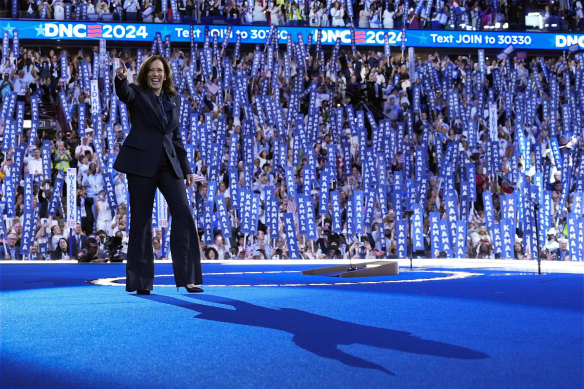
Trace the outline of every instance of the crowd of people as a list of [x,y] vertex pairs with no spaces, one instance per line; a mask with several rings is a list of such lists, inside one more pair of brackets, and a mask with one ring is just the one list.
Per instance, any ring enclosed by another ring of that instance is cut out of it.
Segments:
[[[482,195],[491,194],[495,221],[508,218],[505,202],[521,192],[513,185],[520,180],[534,184],[538,175],[543,178],[539,189],[550,194],[545,241],[541,238],[540,259],[571,260],[577,238],[569,234],[569,217],[582,218],[580,153],[582,132],[581,95],[584,66],[579,56],[522,59],[455,56],[437,53],[409,58],[370,50],[352,51],[349,46],[326,54],[318,47],[308,47],[308,57],[292,55],[295,49],[276,47],[272,62],[265,57],[272,50],[244,52],[232,47],[213,50],[211,44],[206,48],[188,51],[173,47],[168,56],[175,72],[175,85],[185,105],[185,145],[192,148],[191,161],[194,172],[207,178],[190,196],[198,225],[202,251],[207,259],[364,258],[394,258],[400,254],[397,226],[418,203],[423,220],[423,249],[412,250],[414,235],[408,240],[409,254],[429,257],[454,256],[454,249],[434,250],[430,216],[437,213],[443,221],[449,218],[448,194],[454,189],[459,195],[467,180],[477,193],[472,202],[460,197],[458,218],[466,227],[464,257],[534,259],[533,251],[525,242],[527,228],[516,211],[512,214],[514,254],[504,254],[497,242]],[[1,179],[0,210],[4,222],[0,259],[77,259],[82,262],[122,261],[127,250],[128,230],[127,188],[123,174],[111,170],[107,161],[114,159],[127,133],[120,110],[111,101],[110,77],[100,72],[101,111],[94,112],[81,68],[98,63],[93,57],[101,54],[97,48],[74,51],[39,50],[21,46],[19,53],[7,53],[0,69],[2,102],[0,172]],[[6,147],[8,129],[6,124],[15,120],[8,107],[12,98],[24,103],[26,119],[36,103],[58,106],[52,128],[39,129],[36,137],[27,126],[17,133],[16,147]],[[77,225],[71,229],[65,224],[66,200],[52,212],[49,206],[52,196],[65,196],[65,190],[55,191],[56,182],[71,166],[77,169]],[[117,60],[128,69],[128,79],[132,81],[148,50],[110,49],[105,73],[111,73]],[[27,209],[24,179],[28,173],[33,176],[34,241],[29,252],[19,252]],[[157,259],[168,259],[168,227],[160,217],[154,217],[153,249]],[[259,198],[254,234],[245,231],[246,214],[240,204],[244,187]],[[301,207],[312,207],[315,235],[306,232]],[[293,215],[297,252],[292,252],[284,215]],[[373,167],[380,182],[372,182],[366,153],[380,147]],[[270,227],[270,199],[277,201],[277,231]],[[50,172],[42,163],[43,142],[50,144]],[[200,133],[206,128],[207,145],[219,145],[214,162]],[[322,209],[322,196],[327,197],[338,192],[338,210],[328,201]],[[452,189],[446,176],[448,158],[454,158]],[[7,202],[7,182],[14,184],[14,204]],[[570,162],[569,178],[558,162],[560,155]],[[355,213],[363,213],[361,231],[355,231]],[[366,192],[362,210],[354,207],[356,197]],[[106,182],[111,179],[114,199],[108,196]],[[225,200],[226,215],[221,212],[218,196]],[[405,198],[417,192],[423,193],[415,202]],[[471,178],[463,173],[468,164],[474,169]],[[369,205],[367,191],[379,192]],[[222,215],[229,219],[229,233],[223,227]],[[17,165],[19,149],[24,153],[21,165]],[[212,67],[205,66],[210,52]],[[524,105],[528,100],[534,103],[528,110]],[[265,61],[253,61],[262,53]],[[311,201],[302,206],[303,195]],[[62,69],[64,55],[68,70]]]
[[[15,12],[10,1],[0,3],[0,10],[19,18],[70,20],[140,21],[150,23],[172,22],[206,24],[222,23],[239,24],[335,27],[353,26],[363,28],[401,29],[404,24],[410,29],[462,29],[467,30],[500,29],[509,21],[521,27],[523,15],[519,15],[513,2],[476,0],[420,1],[390,0],[316,0],[169,0],[164,2],[153,0],[19,0]],[[565,9],[563,2],[549,7],[548,18],[560,16],[570,20],[581,14],[581,4],[579,0]],[[580,14],[576,10],[580,3]]]
[[527,14],[535,12],[540,13],[542,20],[541,29],[549,31],[565,31],[582,32],[584,25],[584,8],[581,0],[552,2],[528,2],[477,0],[418,1],[392,0],[339,0],[333,1],[315,0],[169,0],[165,2],[154,0],[19,0],[15,11],[11,1],[0,2],[0,14],[23,19],[90,20],[158,23],[277,25],[323,27],[344,27],[400,29],[404,26],[409,29],[495,30],[510,29],[515,31],[526,29],[525,18]]

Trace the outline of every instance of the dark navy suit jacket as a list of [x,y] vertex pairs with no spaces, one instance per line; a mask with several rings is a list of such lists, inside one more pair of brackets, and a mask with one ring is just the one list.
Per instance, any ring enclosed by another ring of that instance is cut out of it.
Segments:
[[179,130],[180,96],[167,97],[164,106],[169,119],[165,120],[158,98],[152,90],[142,88],[133,84],[128,84],[127,79],[121,80],[115,77],[116,92],[119,99],[127,105],[131,123],[131,129],[122,146],[113,167],[118,171],[145,177],[153,177],[157,170],[162,152],[166,152],[173,170],[178,178],[183,178],[188,174],[192,173],[185,148]]
[[[22,255],[20,253],[20,246],[16,245],[14,250],[12,250],[13,254],[11,255],[11,259],[16,259],[20,260],[22,259]],[[0,245],[0,260],[3,260],[6,252],[7,251],[4,245]]]

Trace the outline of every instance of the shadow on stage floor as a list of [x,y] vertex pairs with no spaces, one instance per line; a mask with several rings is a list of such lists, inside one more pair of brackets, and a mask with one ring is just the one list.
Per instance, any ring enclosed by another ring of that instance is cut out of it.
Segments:
[[[340,350],[338,345],[347,345],[358,344],[411,353],[435,356],[447,358],[474,359],[489,358],[487,354],[467,348],[436,341],[423,339],[408,332],[358,324],[319,315],[296,309],[284,308],[273,309],[234,299],[210,295],[187,296],[196,301],[191,302],[163,295],[153,295],[147,296],[135,295],[136,297],[184,308],[197,312],[195,316],[198,319],[227,323],[266,328],[287,332],[293,335],[293,342],[298,346],[318,356],[336,360],[350,367],[376,369],[391,375],[395,375],[379,364],[351,355]],[[204,302],[215,304],[210,306]]]

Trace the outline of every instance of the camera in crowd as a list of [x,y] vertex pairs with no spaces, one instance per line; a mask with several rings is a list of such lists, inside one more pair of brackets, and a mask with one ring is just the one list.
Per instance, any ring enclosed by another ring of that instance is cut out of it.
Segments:
[[368,81],[365,81],[359,85],[359,98],[363,101],[369,101],[369,96],[368,89],[371,89],[372,82]]
[[110,262],[123,262],[124,258],[121,250],[123,246],[122,243],[122,238],[118,236],[111,236],[113,237],[108,237],[105,243],[106,252]]

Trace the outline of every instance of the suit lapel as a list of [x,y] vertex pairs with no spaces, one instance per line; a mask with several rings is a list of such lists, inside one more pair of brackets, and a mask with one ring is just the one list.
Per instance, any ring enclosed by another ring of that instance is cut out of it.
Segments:
[[174,128],[178,122],[180,113],[179,106],[177,103],[177,100],[180,101],[180,97],[176,96],[173,97],[169,99],[169,101],[173,106],[171,120],[166,127],[170,128]]

